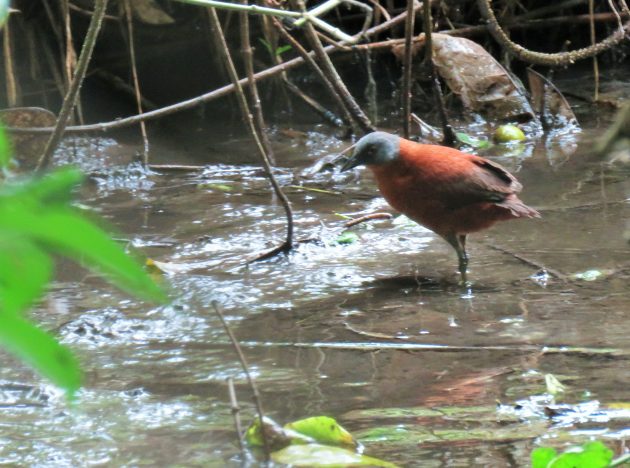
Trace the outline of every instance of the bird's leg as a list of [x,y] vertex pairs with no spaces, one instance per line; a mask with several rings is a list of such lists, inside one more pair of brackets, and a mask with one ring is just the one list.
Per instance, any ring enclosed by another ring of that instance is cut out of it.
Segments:
[[465,247],[466,241],[466,235],[449,234],[445,238],[449,243],[456,251],[458,256],[459,264],[459,270],[461,277],[462,282],[464,285],[467,284],[467,274],[468,258]]

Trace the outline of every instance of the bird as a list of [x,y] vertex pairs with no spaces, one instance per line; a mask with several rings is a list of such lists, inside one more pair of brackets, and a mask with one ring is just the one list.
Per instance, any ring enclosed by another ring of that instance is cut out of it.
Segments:
[[487,159],[444,146],[418,143],[386,132],[376,131],[363,136],[355,145],[353,153],[340,168],[342,172],[364,164],[373,172],[381,194],[392,207],[417,223],[429,229],[443,238],[456,250],[462,283],[468,285],[467,273],[468,257],[466,250],[466,239],[468,234],[486,229],[499,221],[521,218],[538,218],[541,214],[520,200],[517,195],[523,187],[513,175],[500,165]]

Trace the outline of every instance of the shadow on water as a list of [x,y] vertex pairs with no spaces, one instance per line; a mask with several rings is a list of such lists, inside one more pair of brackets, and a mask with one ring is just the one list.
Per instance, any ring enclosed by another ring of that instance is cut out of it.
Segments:
[[[151,174],[126,161],[135,149],[98,139],[74,143],[57,155],[92,172],[91,183],[83,193],[84,202],[101,210],[103,216],[124,235],[129,247],[161,263],[176,299],[170,306],[154,308],[127,298],[72,265],[62,264],[46,310],[36,310],[37,319],[77,351],[86,372],[86,384],[75,407],[67,407],[55,388],[30,383],[35,378],[16,364],[0,368],[0,403],[3,416],[0,461],[7,464],[57,466],[152,464],[156,465],[217,466],[238,462],[225,379],[234,376],[245,422],[254,416],[248,389],[233,352],[209,304],[218,299],[246,353],[269,415],[281,422],[318,414],[334,415],[362,441],[368,453],[407,466],[528,466],[530,450],[543,439],[582,441],[594,434],[613,445],[627,436],[630,376],[627,371],[630,298],[630,252],[624,238],[630,189],[626,170],[603,167],[590,151],[592,139],[602,128],[586,121],[584,134],[561,141],[529,143],[521,157],[497,156],[524,184],[523,200],[541,211],[543,219],[505,223],[470,239],[472,288],[468,292],[458,285],[455,254],[443,240],[415,224],[381,219],[352,228],[359,239],[346,245],[337,242],[345,217],[389,210],[365,170],[343,175],[327,172],[303,179],[299,172],[321,156],[339,151],[345,144],[322,131],[309,131],[288,137],[276,132],[278,174],[295,208],[298,238],[316,237],[320,242],[303,243],[289,255],[246,266],[243,260],[282,241],[284,217],[252,155],[249,141],[227,136],[224,128],[203,138],[214,143],[211,160],[200,173]],[[554,402],[545,387],[545,374],[554,374],[567,388]],[[154,142],[156,162],[173,162],[173,143],[162,152]],[[562,273],[566,281],[542,274],[536,264]],[[95,152],[112,165],[94,164]]]

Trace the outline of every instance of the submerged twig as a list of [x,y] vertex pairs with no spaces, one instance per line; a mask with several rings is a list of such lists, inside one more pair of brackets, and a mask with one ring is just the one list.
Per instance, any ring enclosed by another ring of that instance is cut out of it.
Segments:
[[231,409],[232,414],[238,441],[240,452],[241,450],[242,461],[246,461],[247,455],[243,442],[243,434],[240,416],[240,409],[236,395],[233,378],[228,376],[227,380]]
[[[276,253],[285,252],[291,249],[293,244],[293,213],[288,199],[282,190],[273,173],[269,158],[262,143],[250,112],[246,97],[242,87],[239,82],[236,70],[229,51],[215,8],[209,8],[209,16],[211,28],[215,36],[217,44],[217,48],[222,57],[231,80],[236,89],[238,102],[243,118],[260,156],[263,167],[275,193],[284,208],[287,221],[287,228],[286,239],[277,249]],[[248,79],[254,79],[251,75]]]
[[377,220],[381,220],[392,219],[393,215],[389,213],[371,213],[373,214],[366,215],[359,218],[354,219],[350,220],[344,224],[344,228],[349,228],[368,221]]
[[79,90],[85,76],[89,62],[91,57],[107,6],[108,0],[96,0],[95,5],[94,14],[90,22],[82,48],[73,79],[69,87],[68,92],[65,97],[59,114],[56,125],[46,145],[46,147],[36,166],[36,170],[40,170],[47,166],[58,144],[62,137],[70,115],[77,101]]
[[266,462],[270,459],[270,451],[266,433],[262,427],[264,419],[264,414],[260,397],[258,390],[251,376],[247,362],[238,341],[227,323],[223,314],[221,305],[217,301],[213,301],[212,305],[224,328],[231,342],[233,347],[236,352],[243,371],[245,373],[248,384],[252,392],[254,402],[261,425],[261,433]]
[[486,246],[496,251],[504,253],[509,255],[523,263],[527,265],[549,273],[550,275],[563,282],[568,282],[568,277],[564,274],[557,270],[547,267],[543,264],[539,262],[529,258],[523,256],[507,249],[489,243],[485,243]]
[[[413,56],[412,40],[414,32],[415,17],[414,10],[415,0],[407,0],[407,15],[405,23],[405,43],[403,67],[402,100],[403,126],[403,134],[404,138],[408,139],[410,135],[411,107],[412,64]],[[424,0],[424,3],[429,3],[429,0]]]

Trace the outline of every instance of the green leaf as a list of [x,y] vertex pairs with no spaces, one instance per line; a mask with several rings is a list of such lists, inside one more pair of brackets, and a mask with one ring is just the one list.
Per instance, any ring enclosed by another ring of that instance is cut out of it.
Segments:
[[351,244],[359,240],[359,236],[355,233],[351,231],[346,231],[342,233],[334,240],[338,244],[343,244],[341,245]]
[[540,447],[533,450],[531,454],[531,464],[532,468],[547,468],[548,464],[557,456],[557,452],[555,449],[548,447]]
[[491,144],[488,140],[484,140],[473,137],[465,133],[457,132],[455,135],[458,141],[462,143],[477,149],[483,149],[491,146]]
[[292,49],[292,46],[287,44],[287,45],[280,46],[276,48],[275,54],[276,56],[280,56],[283,53],[288,51]]
[[541,448],[535,449],[532,453],[532,468],[574,468],[578,467],[591,468],[604,468],[608,467],[615,453],[600,441],[594,441],[588,442],[578,447],[571,447],[559,455],[551,448]]
[[290,429],[307,436],[322,444],[333,445],[348,445],[355,446],[356,444],[351,434],[340,425],[337,422],[334,418],[326,416],[315,416],[289,423],[284,426],[285,429]]
[[160,302],[166,299],[165,294],[136,262],[131,258],[103,231],[70,208],[60,208],[36,212],[25,210],[23,206],[17,205],[7,206],[3,203],[0,207],[0,229],[18,236],[22,235],[30,237],[56,251],[72,258],[89,267],[108,275],[108,279],[119,287],[139,297]]
[[[263,428],[268,444],[271,449],[276,450],[283,448],[291,444],[301,444],[314,443],[313,439],[297,432],[293,430],[284,428],[270,418],[264,416],[263,421]],[[247,430],[245,436],[246,442],[250,445],[260,447],[264,446],[263,437],[261,430],[260,418],[256,418]]]
[[52,336],[36,327],[28,321],[18,316],[4,313],[0,313],[0,342],[10,351],[34,367],[39,373],[48,378],[55,384],[66,390],[68,397],[72,399],[81,382],[81,375],[77,360],[69,349],[57,342]]
[[397,468],[394,464],[371,457],[359,454],[343,448],[316,444],[310,444],[306,445],[292,445],[271,454],[273,462],[294,466],[325,467],[342,467],[365,466],[376,467]]
[[523,131],[517,126],[510,124],[500,126],[495,132],[494,135],[495,142],[504,143],[515,141],[522,141],[526,139]]
[[265,47],[270,54],[274,53],[273,52],[271,44],[266,40],[263,38],[258,38],[259,42]]
[[52,262],[49,256],[40,248],[27,238],[5,235],[0,230],[0,314],[16,314],[22,312],[29,306],[39,299],[51,277],[52,269]]
[[66,205],[70,203],[72,199],[73,190],[79,186],[84,178],[83,174],[77,169],[72,167],[66,167],[47,174],[40,178],[13,181],[0,187],[0,194],[3,198],[0,202],[7,203],[15,202],[7,198],[13,198],[23,202],[58,205],[59,204]]

